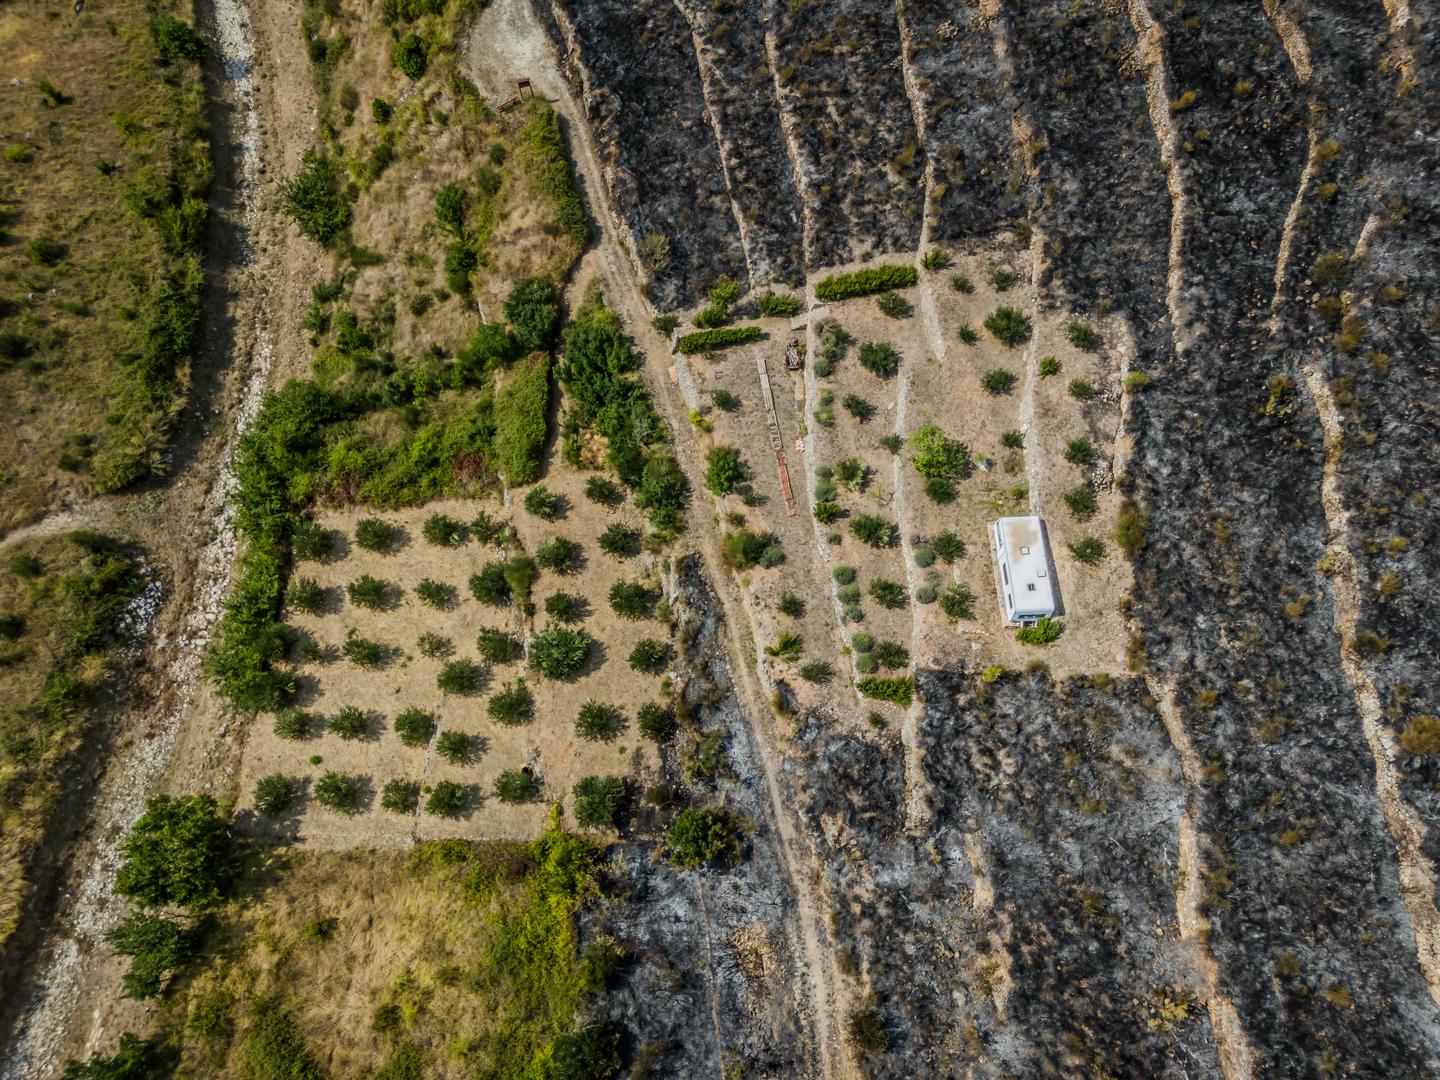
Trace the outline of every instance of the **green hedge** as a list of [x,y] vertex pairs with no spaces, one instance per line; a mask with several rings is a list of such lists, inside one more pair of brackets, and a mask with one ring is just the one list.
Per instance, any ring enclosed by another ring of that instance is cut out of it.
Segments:
[[749,326],[747,327],[722,327],[700,331],[683,336],[679,339],[678,346],[680,352],[686,354],[702,353],[755,341],[764,335],[759,327]]
[[541,191],[553,204],[557,224],[561,233],[582,247],[588,242],[589,228],[574,171],[567,157],[557,115],[549,103],[536,99],[528,108],[528,117],[520,134],[526,161]]
[[898,705],[908,707],[913,700],[914,684],[910,678],[870,676],[861,679],[857,685],[861,693],[868,697],[891,702]]
[[499,391],[494,409],[495,421],[494,449],[498,467],[511,485],[529,484],[537,477],[546,436],[550,380],[550,363],[547,354],[536,353],[515,368],[507,384]]
[[828,303],[898,288],[913,286],[918,282],[918,273],[913,265],[884,265],[858,271],[833,275],[822,280],[816,285],[816,298]]

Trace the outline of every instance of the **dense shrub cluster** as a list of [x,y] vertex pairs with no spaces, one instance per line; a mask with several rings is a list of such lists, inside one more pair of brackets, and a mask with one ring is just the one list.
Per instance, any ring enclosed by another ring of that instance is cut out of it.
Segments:
[[919,274],[913,265],[896,265],[892,264],[846,273],[837,274],[823,279],[816,285],[816,296],[820,301],[828,303],[846,299],[916,285]]
[[537,99],[527,105],[527,117],[520,134],[521,153],[542,194],[550,201],[560,233],[581,249],[589,239],[589,228],[574,171],[566,155],[564,138],[560,130],[558,116],[548,103]]
[[699,331],[681,336],[677,344],[679,351],[684,354],[706,353],[719,349],[726,348],[759,340],[763,336],[763,332],[759,327],[748,326],[744,327],[718,327]]
[[550,359],[544,352],[536,352],[525,361],[515,366],[496,398],[494,448],[496,465],[512,486],[532,483],[540,471],[541,457],[547,434],[550,376]]

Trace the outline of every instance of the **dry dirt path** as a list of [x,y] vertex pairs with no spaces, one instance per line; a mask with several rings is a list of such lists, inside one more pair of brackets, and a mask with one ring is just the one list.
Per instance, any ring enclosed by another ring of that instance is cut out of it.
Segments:
[[[682,436],[690,427],[669,360],[670,346],[650,325],[651,313],[640,297],[634,272],[620,240],[620,228],[610,211],[602,173],[583,118],[583,110],[557,66],[554,49],[528,0],[497,0],[476,20],[467,55],[468,70],[484,94],[503,98],[516,77],[526,76],[564,119],[586,199],[601,229],[601,239],[582,261],[577,284],[594,275],[602,282],[608,302],[619,311],[647,358],[647,378],[663,415],[677,436],[677,454],[696,491],[703,491],[703,469],[694,443]],[[814,1072],[823,1077],[850,1077],[856,1073],[841,1040],[843,997],[826,948],[819,902],[811,884],[814,859],[779,787],[781,756],[768,702],[744,645],[745,608],[732,576],[721,561],[716,533],[702,512],[692,513],[687,538],[699,548],[721,601],[729,634],[733,675],[761,754],[770,806],[780,844],[779,854],[796,907],[796,960],[800,968],[797,1012],[809,1025],[814,1043]]]

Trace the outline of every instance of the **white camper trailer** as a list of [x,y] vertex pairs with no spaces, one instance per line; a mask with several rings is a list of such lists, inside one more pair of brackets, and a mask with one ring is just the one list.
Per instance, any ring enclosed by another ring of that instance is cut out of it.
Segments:
[[1056,598],[1048,542],[1043,522],[1039,516],[1003,517],[990,524],[990,535],[996,566],[996,580],[1001,609],[1006,625],[1027,625],[1056,613]]

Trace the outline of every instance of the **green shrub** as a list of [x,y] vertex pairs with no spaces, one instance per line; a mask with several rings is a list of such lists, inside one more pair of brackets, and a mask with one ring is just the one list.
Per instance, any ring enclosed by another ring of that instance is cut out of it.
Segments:
[[825,303],[839,302],[846,299],[915,285],[918,281],[918,272],[914,266],[890,264],[848,273],[842,273],[823,278],[816,286],[816,298]]
[[618,507],[623,498],[623,493],[620,487],[608,478],[596,475],[587,477],[584,492],[587,499],[608,508]]
[[859,459],[851,457],[839,460],[834,467],[834,475],[837,482],[848,490],[863,490],[866,477],[866,468]]
[[848,586],[855,582],[857,573],[854,567],[846,565],[842,565],[834,568],[832,575],[833,580],[838,584],[844,586]]
[[1087,520],[1095,515],[1098,509],[1098,502],[1095,492],[1088,485],[1080,485],[1066,493],[1063,498],[1066,505],[1077,520]]
[[889,1041],[882,1018],[874,1007],[852,1010],[847,1020],[847,1031],[848,1039],[860,1057],[865,1058],[878,1056],[888,1049]]
[[964,344],[970,346],[976,345],[979,341],[979,334],[969,322],[964,322],[957,327],[956,334],[959,341]]
[[934,425],[924,425],[909,439],[912,452],[912,463],[920,474],[927,478],[938,478],[948,480],[964,480],[974,472],[974,464],[969,449],[964,443],[949,438],[942,429]]
[[480,670],[472,661],[461,659],[446,663],[436,677],[437,686],[443,693],[461,695],[473,693],[477,688],[480,678]]
[[1087,380],[1081,379],[1073,379],[1068,385],[1068,391],[1071,397],[1080,401],[1090,401],[1096,396],[1096,390],[1093,384]]
[[419,784],[412,780],[396,778],[389,781],[383,786],[380,802],[382,809],[392,813],[407,814],[413,813],[418,805],[419,791]]
[[753,532],[743,529],[726,534],[722,543],[722,554],[728,566],[738,571],[748,570],[766,561],[767,553],[775,543],[774,534]]
[[898,642],[890,641],[883,641],[876,644],[873,653],[876,660],[879,665],[888,669],[898,669],[908,666],[910,658],[908,650]]
[[505,578],[505,563],[501,561],[491,561],[482,566],[481,570],[469,578],[469,588],[476,601],[493,606],[504,606],[510,603],[512,596],[510,587]]
[[655,675],[663,672],[669,662],[670,654],[669,646],[660,641],[646,638],[638,642],[630,654],[628,662],[632,669],[645,674]]
[[628,723],[624,714],[614,707],[594,700],[588,700],[580,706],[575,722],[575,731],[577,736],[588,741],[611,741],[624,731]]
[[906,708],[913,702],[914,684],[911,678],[897,677],[866,676],[857,682],[857,687],[862,694],[875,699],[888,701]]
[[583,247],[589,239],[589,228],[574,171],[566,155],[565,142],[559,126],[559,116],[546,101],[534,101],[527,106],[526,121],[520,133],[522,161],[539,191],[551,204],[557,231],[577,247]]
[[1043,357],[1039,362],[1038,371],[1041,377],[1048,377],[1060,374],[1062,370],[1062,365],[1058,358],[1052,355]]
[[856,656],[855,661],[855,665],[856,671],[862,675],[867,675],[875,673],[878,669],[878,664],[872,653],[861,653]]
[[993,266],[988,273],[988,280],[997,292],[1005,292],[1017,282],[1017,275],[1007,268],[999,266]]
[[803,653],[803,639],[801,635],[793,631],[784,631],[778,637],[775,644],[765,647],[765,652],[767,656],[792,662],[798,661]]
[[708,452],[707,461],[706,486],[712,493],[722,496],[728,494],[744,484],[747,478],[747,470],[741,460],[739,452],[735,448],[726,446],[715,446]]
[[1016,639],[1019,643],[1034,646],[1045,646],[1055,641],[1060,636],[1063,629],[1063,623],[1047,616],[1040,619],[1033,625],[1020,627],[1016,633]]
[[430,578],[424,578],[415,587],[415,594],[420,601],[427,606],[437,609],[444,610],[454,606],[456,599],[456,591],[453,587]]
[[673,710],[654,702],[643,704],[637,714],[637,726],[644,737],[660,744],[667,743],[676,731],[676,718]]
[[467,538],[468,530],[465,524],[447,515],[437,513],[427,517],[422,527],[422,535],[428,544],[444,547],[456,547],[462,545]]
[[[521,486],[532,482],[539,473],[542,455],[548,432],[547,424],[550,383],[550,360],[546,354],[537,352],[515,366],[496,397],[493,411],[495,418],[494,453],[498,469],[512,486]],[[534,488],[527,496],[527,510],[529,496],[541,488]]]
[[302,235],[325,247],[330,247],[349,227],[351,215],[350,202],[341,194],[342,178],[340,167],[331,159],[309,151],[302,157],[300,173],[282,183],[280,190],[283,210],[294,219]]
[[429,658],[442,658],[449,655],[453,650],[453,644],[450,638],[434,633],[423,633],[417,640],[417,647],[422,656]]
[[542,568],[561,575],[573,573],[583,564],[581,544],[562,537],[554,537],[542,542],[536,549],[535,561]]
[[226,821],[221,817],[215,799],[207,794],[178,798],[160,795],[147,801],[145,813],[133,825],[121,847],[121,862],[115,877],[115,892],[146,908],[176,906],[193,910],[219,902],[234,875],[234,849]]
[[168,63],[179,60],[200,61],[206,56],[207,48],[204,38],[190,25],[164,12],[158,12],[151,15],[149,26],[151,37],[162,60]]
[[426,812],[433,815],[449,818],[458,818],[464,812],[468,799],[465,787],[453,781],[443,780],[434,784],[425,806]]
[[661,336],[667,339],[671,338],[679,324],[679,320],[674,314],[660,314],[651,319],[651,325]]
[[404,534],[402,528],[390,522],[375,518],[364,518],[357,522],[355,529],[355,542],[361,549],[381,553],[388,553],[400,542]]
[[911,306],[907,300],[899,294],[892,291],[887,291],[879,294],[876,298],[877,309],[886,317],[899,318],[907,316],[911,313]]
[[252,1018],[240,1042],[240,1075],[246,1078],[288,1077],[297,1080],[321,1080],[324,1074],[306,1045],[295,1024],[273,998],[255,998],[252,1004]]
[[612,776],[587,776],[576,783],[573,796],[573,812],[578,825],[591,828],[612,828],[626,800],[626,788],[622,779]]
[[860,346],[858,357],[862,366],[879,378],[887,379],[893,376],[898,370],[900,359],[899,355],[893,347],[887,343],[867,342]]
[[883,607],[890,610],[896,610],[905,606],[907,595],[906,587],[897,581],[881,578],[876,578],[869,583],[868,592],[869,596]]
[[874,548],[889,547],[894,543],[897,529],[894,524],[879,516],[866,514],[856,514],[850,521],[849,530],[855,538]]
[[538,484],[529,490],[523,500],[524,507],[528,513],[543,520],[551,521],[561,516],[564,509],[564,497],[551,491],[544,484]]
[[329,719],[327,726],[330,731],[345,740],[359,740],[368,737],[371,727],[371,717],[363,710],[353,705],[342,708]]
[[493,544],[505,531],[506,527],[504,523],[496,520],[484,510],[478,512],[469,525],[469,531],[481,545]]
[[921,264],[924,269],[932,272],[944,269],[950,266],[952,261],[948,253],[939,248],[932,248],[921,258]]
[[347,636],[341,647],[341,652],[346,660],[362,668],[372,668],[380,666],[385,660],[388,651],[383,644],[360,636],[354,629],[347,632]]
[[1133,556],[1143,549],[1147,541],[1146,533],[1148,522],[1148,515],[1131,501],[1126,500],[1122,506],[1116,522],[1114,533],[1116,541],[1127,555]]
[[1009,394],[1013,389],[1017,381],[1017,376],[1008,370],[1000,368],[988,370],[981,378],[981,386],[989,395],[996,396]]
[[122,979],[122,997],[140,1000],[156,997],[160,994],[166,974],[183,966],[195,952],[194,934],[171,919],[136,911],[104,935],[117,955],[130,958],[130,964]]
[[854,605],[859,603],[862,595],[860,587],[857,583],[841,587],[837,591],[837,598],[843,605]]
[[369,610],[378,610],[388,606],[391,592],[390,584],[365,574],[346,585],[347,597],[352,605]]
[[329,603],[329,591],[310,578],[300,578],[291,582],[285,592],[286,604],[295,610],[311,614],[320,614]]
[[317,804],[335,812],[350,815],[356,812],[360,794],[359,780],[351,775],[335,771],[327,771],[315,784],[314,799]]
[[950,284],[953,289],[961,294],[968,295],[974,293],[974,286],[971,280],[968,276],[961,274],[951,275]]
[[1063,453],[1064,459],[1068,462],[1082,467],[1092,465],[1096,457],[1094,446],[1088,438],[1080,437],[1068,441]]
[[59,264],[69,252],[66,245],[47,237],[37,237],[28,242],[26,248],[26,254],[29,261],[38,266],[53,267]]
[[653,613],[656,601],[660,598],[659,593],[644,583],[620,580],[614,583],[609,591],[608,597],[610,605],[617,615],[627,619],[638,619],[646,617]]
[[297,793],[297,786],[293,780],[278,772],[263,777],[256,783],[253,795],[253,803],[256,811],[266,816],[274,816],[283,812],[292,805]]
[[278,713],[273,725],[273,731],[277,737],[288,740],[301,740],[311,736],[315,726],[315,719],[312,714],[296,708],[288,708]]
[[793,295],[776,293],[772,291],[767,291],[758,298],[758,304],[761,315],[775,317],[792,317],[798,314],[802,308],[802,299]]
[[477,652],[484,661],[493,664],[503,664],[517,662],[523,655],[523,647],[521,642],[511,634],[498,629],[486,627],[478,631],[476,642]]
[[984,319],[984,326],[995,339],[1008,347],[1014,348],[1027,342],[1031,338],[1032,329],[1028,317],[1017,308],[1002,305]]
[[504,568],[505,581],[513,596],[520,604],[527,615],[532,612],[531,597],[531,587],[538,571],[534,560],[523,552],[515,552],[505,561]]
[[855,394],[851,393],[846,395],[842,401],[842,406],[859,422],[863,424],[873,417],[875,410],[874,406],[866,400]]
[[858,654],[863,654],[872,652],[876,643],[872,635],[862,631],[854,633],[851,637],[851,647],[854,652]]
[[574,594],[559,592],[552,595],[546,599],[544,606],[547,616],[559,622],[572,624],[582,621],[588,614],[589,603],[584,597]]
[[923,569],[932,566],[935,560],[935,554],[931,549],[923,547],[916,547],[913,552],[913,558],[916,566]]
[[589,657],[593,643],[592,639],[582,631],[573,630],[562,626],[551,624],[534,636],[531,642],[527,666],[548,678],[564,680],[572,677],[582,669]]
[[828,683],[835,674],[833,666],[826,661],[816,660],[804,664],[799,670],[800,676],[811,683],[821,684]]
[[680,524],[680,514],[686,504],[688,496],[688,482],[678,464],[668,453],[658,452],[650,454],[644,464],[639,488],[634,497],[635,506],[647,513],[653,526],[658,529],[677,529]]
[[502,771],[495,779],[492,791],[499,802],[512,805],[528,802],[536,798],[539,793],[539,785],[533,774],[527,769],[512,769]]
[[827,525],[831,524],[837,520],[844,514],[838,503],[831,501],[817,501],[813,507],[813,514],[817,522]]
[[640,534],[637,530],[614,522],[601,533],[598,542],[602,551],[615,558],[622,559],[633,557],[640,551]]
[[388,123],[393,116],[394,108],[391,102],[382,98],[374,98],[372,102],[371,113],[375,123],[382,125]]
[[1067,326],[1066,335],[1069,342],[1075,347],[1087,352],[1093,352],[1101,346],[1101,337],[1090,325],[1080,321],[1072,321]]
[[679,813],[666,831],[666,854],[671,864],[683,868],[698,868],[708,863],[730,864],[739,858],[742,837],[737,819],[727,811],[720,809],[706,809],[691,807]]
[[428,46],[424,39],[415,33],[408,33],[394,45],[392,52],[392,63],[411,80],[419,80],[425,74],[428,64]]
[[800,597],[792,593],[785,593],[780,599],[777,605],[778,610],[783,614],[792,618],[801,618],[805,611],[805,603]]
[[878,445],[892,454],[898,454],[904,443],[903,438],[897,433],[892,433],[879,440]]
[[1017,450],[1024,448],[1024,437],[1021,431],[1012,429],[1003,433],[1001,437],[1001,443],[1004,448]]
[[944,530],[933,538],[931,545],[937,557],[947,563],[952,563],[965,557],[967,548],[964,542],[950,530]]
[[492,695],[487,704],[487,714],[495,721],[507,726],[515,726],[529,721],[533,718],[534,704],[534,695],[525,684],[524,679],[520,678],[511,683],[506,684]]
[[762,338],[763,332],[759,327],[753,326],[743,327],[719,327],[697,331],[680,337],[677,343],[677,347],[681,353],[687,355],[712,352],[716,350],[753,342]]
[[393,721],[393,727],[402,744],[412,748],[427,745],[435,730],[436,722],[433,714],[417,707],[408,707],[397,714]]
[[519,281],[512,288],[503,306],[503,310],[522,352],[549,351],[555,346],[560,316],[559,295],[553,282],[545,278],[527,278]]
[[1077,562],[1088,566],[1098,564],[1103,558],[1106,551],[1104,543],[1095,537],[1086,537],[1067,545],[1072,556]]
[[922,605],[928,605],[934,603],[938,597],[938,592],[932,585],[928,585],[919,586],[915,591],[914,598],[916,603]]

